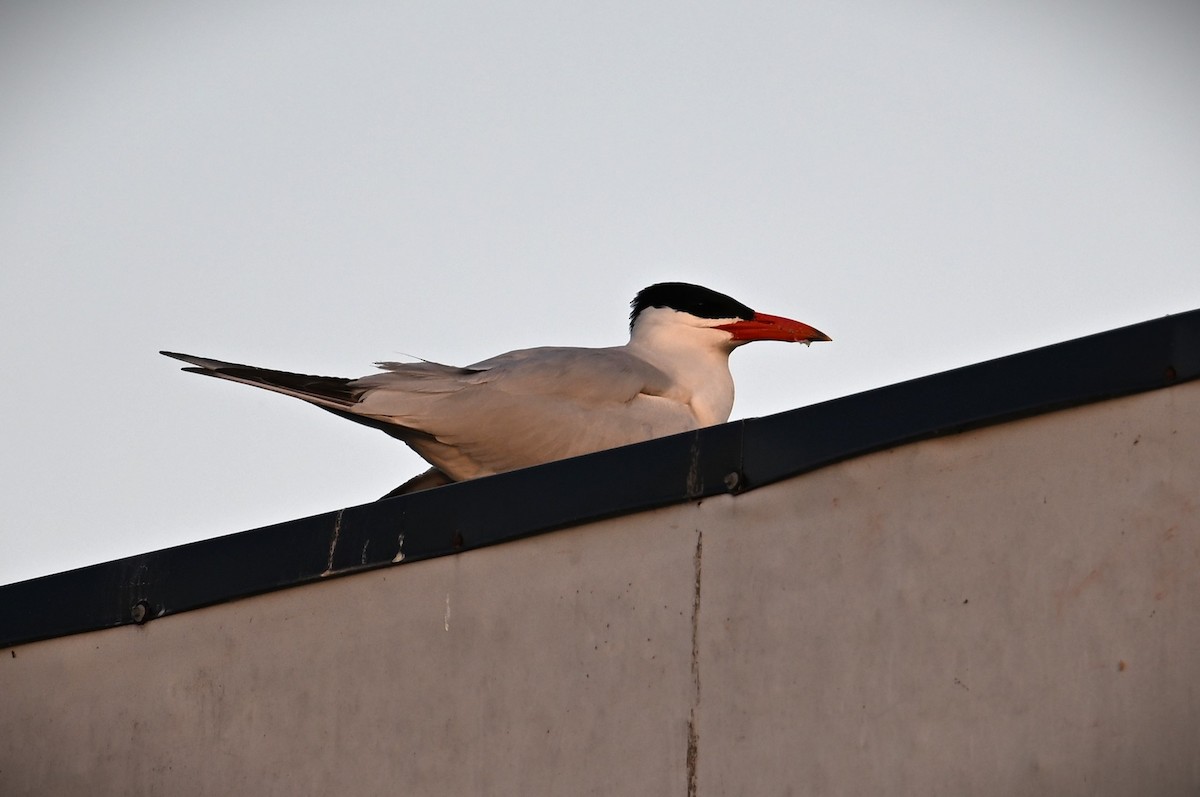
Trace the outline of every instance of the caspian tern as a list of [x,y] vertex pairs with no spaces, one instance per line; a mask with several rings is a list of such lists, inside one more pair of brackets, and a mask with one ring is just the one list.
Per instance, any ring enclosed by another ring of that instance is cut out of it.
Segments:
[[756,312],[730,297],[700,286],[676,282],[655,284],[639,292],[631,304],[629,343],[609,348],[544,347],[514,351],[462,368],[423,361],[415,363],[377,362],[383,372],[355,379],[297,374],[164,351],[165,355],[191,364],[183,370],[251,385],[295,397],[356,422],[375,427],[406,443],[434,467],[388,495],[467,480],[727,422],[734,402],[734,385],[727,361],[732,350],[748,342],[766,340],[807,343],[832,339],[802,322]]

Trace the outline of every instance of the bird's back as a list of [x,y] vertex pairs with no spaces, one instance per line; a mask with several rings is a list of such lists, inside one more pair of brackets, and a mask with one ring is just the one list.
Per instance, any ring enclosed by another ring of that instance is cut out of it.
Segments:
[[351,383],[364,391],[353,413],[380,421],[379,427],[411,445],[418,453],[457,480],[478,477],[694,429],[698,425],[685,401],[671,394],[671,381],[658,369],[619,347],[598,349],[544,348],[514,351],[461,369],[428,363],[380,363],[386,371]]

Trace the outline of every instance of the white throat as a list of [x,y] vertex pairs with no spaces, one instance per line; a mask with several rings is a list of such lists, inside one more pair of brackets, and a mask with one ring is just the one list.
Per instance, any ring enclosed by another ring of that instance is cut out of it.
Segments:
[[674,383],[670,397],[689,405],[700,426],[719,424],[728,421],[734,402],[734,385],[727,358],[735,346],[728,332],[713,328],[719,322],[664,308],[648,308],[639,314],[633,328],[627,350],[665,372]]

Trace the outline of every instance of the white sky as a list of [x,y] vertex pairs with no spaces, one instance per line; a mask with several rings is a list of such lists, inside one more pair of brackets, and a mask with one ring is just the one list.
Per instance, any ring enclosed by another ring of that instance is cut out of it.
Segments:
[[812,348],[759,343],[733,355],[739,395],[734,418],[762,415],[1200,306],[1200,5],[1193,2],[729,2],[591,3],[61,2],[0,2],[0,345],[3,353],[0,584],[369,501],[421,470],[420,460],[390,438],[281,396],[181,373],[161,348],[295,371],[356,376],[401,353],[460,364],[528,345],[610,345],[625,342],[627,302],[641,286],[671,278],[707,284],[764,311],[807,320],[836,339]]

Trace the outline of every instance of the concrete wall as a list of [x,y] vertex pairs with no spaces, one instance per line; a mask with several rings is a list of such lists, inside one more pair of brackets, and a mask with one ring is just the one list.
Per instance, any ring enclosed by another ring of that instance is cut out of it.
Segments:
[[460,555],[380,570],[121,628],[0,650],[0,795],[491,794],[1195,795],[1200,784],[1200,381],[1195,383],[882,452],[759,490],[600,523]]

